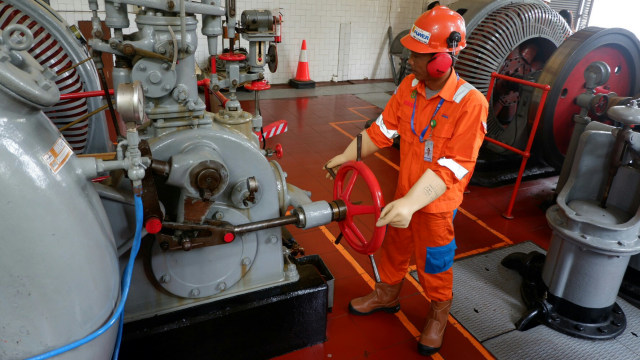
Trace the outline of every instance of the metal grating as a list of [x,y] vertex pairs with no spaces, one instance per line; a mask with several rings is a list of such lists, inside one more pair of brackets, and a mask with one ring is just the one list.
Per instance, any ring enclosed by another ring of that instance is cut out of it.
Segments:
[[526,312],[526,308],[521,299],[519,290],[521,281],[520,275],[516,272],[503,267],[499,262],[506,256],[517,251],[527,253],[534,251],[545,252],[531,242],[525,242],[518,245],[500,249],[461,260],[454,263],[454,301],[450,313],[461,323],[481,342],[507,332],[515,330],[515,322]]
[[487,341],[482,344],[499,360],[548,360],[552,359],[571,360],[597,359],[636,360],[640,357],[640,353],[635,353],[631,351],[617,340],[603,341],[592,341],[574,338],[554,331],[544,326],[538,326],[525,332],[513,331],[499,337]]

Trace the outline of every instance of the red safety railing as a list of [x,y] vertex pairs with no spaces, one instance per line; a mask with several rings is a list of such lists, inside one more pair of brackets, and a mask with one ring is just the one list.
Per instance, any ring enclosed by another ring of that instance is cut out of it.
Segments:
[[551,89],[549,85],[538,84],[520,79],[503,75],[493,72],[491,78],[486,97],[488,102],[490,103],[490,101],[496,78],[517,83],[522,85],[529,86],[543,90],[539,105],[533,122],[528,140],[524,151],[513,147],[486,136],[485,140],[496,145],[518,154],[523,157],[510,201],[506,211],[502,216],[508,219],[513,219],[512,212],[515,201],[522,179],[526,164],[531,155],[530,151],[532,147],[533,142],[548,93]]

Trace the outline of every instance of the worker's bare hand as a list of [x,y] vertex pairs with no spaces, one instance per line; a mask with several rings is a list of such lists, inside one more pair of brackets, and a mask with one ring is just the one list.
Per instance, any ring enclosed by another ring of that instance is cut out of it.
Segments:
[[388,224],[388,225],[399,228],[407,228],[414,212],[413,207],[410,201],[404,197],[391,202],[386,205],[382,211],[380,217],[376,223],[377,228]]
[[327,179],[333,180],[333,179],[339,168],[342,164],[348,161],[344,155],[342,154],[341,154],[334,157],[326,163],[323,167],[323,169],[327,170],[327,172],[325,176]]

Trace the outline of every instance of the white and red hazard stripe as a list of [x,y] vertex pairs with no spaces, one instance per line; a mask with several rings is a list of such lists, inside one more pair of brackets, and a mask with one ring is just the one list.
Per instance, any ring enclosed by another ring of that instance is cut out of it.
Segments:
[[[266,139],[268,139],[285,132],[288,130],[288,124],[286,120],[278,120],[264,127],[263,130]],[[256,134],[261,142],[262,138],[260,132],[256,132]]]

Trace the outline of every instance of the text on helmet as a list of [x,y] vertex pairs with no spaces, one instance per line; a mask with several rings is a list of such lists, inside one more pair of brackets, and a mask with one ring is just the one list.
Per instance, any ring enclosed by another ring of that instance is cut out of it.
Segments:
[[430,40],[431,33],[423,30],[414,25],[413,25],[410,33],[412,38],[422,43],[427,44],[429,43],[429,38]]

